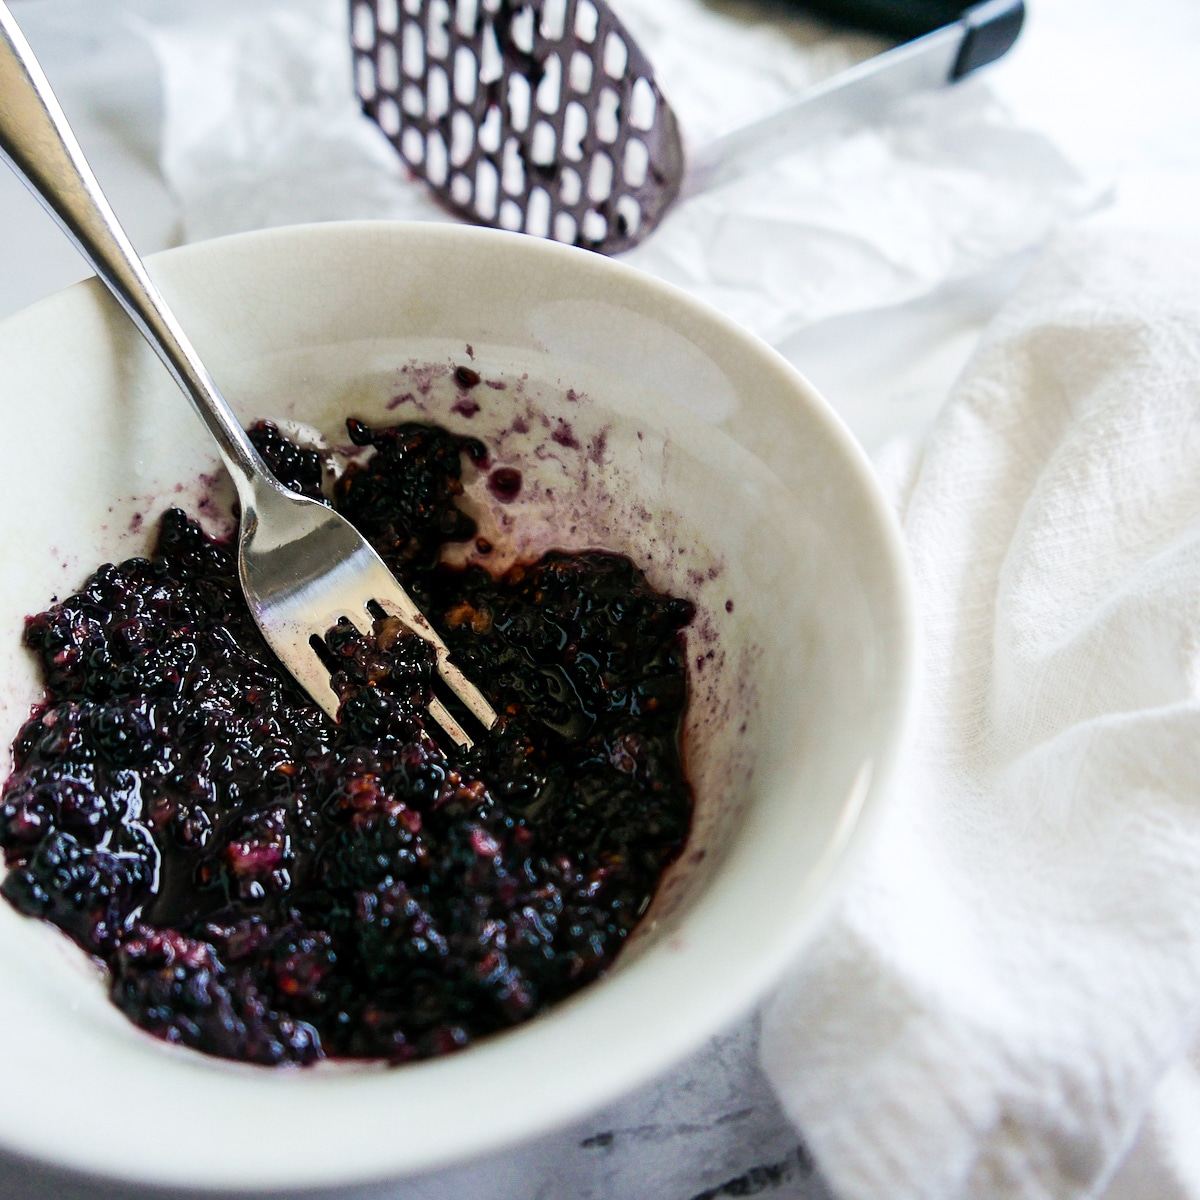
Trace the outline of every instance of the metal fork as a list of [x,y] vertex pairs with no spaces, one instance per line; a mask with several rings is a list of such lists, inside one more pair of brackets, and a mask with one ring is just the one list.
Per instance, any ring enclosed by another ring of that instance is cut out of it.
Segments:
[[[0,2],[0,152],[76,245],[165,364],[212,434],[235,484],[241,508],[238,545],[239,575],[248,605],[268,645],[316,703],[334,720],[340,703],[312,642],[345,618],[366,634],[372,628],[372,603],[433,645],[440,678],[487,730],[498,718],[486,699],[450,660],[447,647],[363,536],[332,509],[288,490],[270,473],[158,291],[108,203],[37,60],[4,1]],[[470,747],[471,739],[439,699],[433,697],[427,711],[457,744]]]

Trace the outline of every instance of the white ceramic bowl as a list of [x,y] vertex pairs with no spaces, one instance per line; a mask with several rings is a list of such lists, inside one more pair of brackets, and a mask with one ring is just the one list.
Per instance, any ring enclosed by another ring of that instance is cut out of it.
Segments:
[[[898,536],[861,452],[813,388],[768,347],[676,290],[606,259],[534,239],[455,226],[367,223],[281,228],[156,255],[151,268],[240,416],[301,419],[337,439],[346,414],[384,422],[428,416],[492,442],[498,461],[520,466],[527,480],[517,504],[499,506],[478,480],[467,490],[482,519],[520,552],[597,545],[631,554],[655,583],[696,600],[699,612],[689,637],[693,692],[685,742],[697,797],[693,836],[635,937],[608,976],[543,1017],[447,1058],[389,1070],[337,1065],[304,1071],[243,1067],[164,1045],[137,1030],[108,1003],[101,976],[61,934],[0,905],[0,1145],[98,1174],[191,1187],[291,1187],[383,1178],[434,1168],[493,1150],[581,1116],[658,1073],[751,1006],[810,937],[840,872],[879,805],[908,713],[912,627],[910,590]],[[147,551],[156,514],[168,503],[198,506],[216,457],[187,404],[120,312],[93,280],[54,296],[0,324],[0,401],[7,458],[0,549],[0,736],[7,745],[39,692],[30,657],[19,646],[22,618],[78,585],[98,563]],[[485,378],[507,386],[477,389],[481,412],[455,411],[450,371],[469,357]]]

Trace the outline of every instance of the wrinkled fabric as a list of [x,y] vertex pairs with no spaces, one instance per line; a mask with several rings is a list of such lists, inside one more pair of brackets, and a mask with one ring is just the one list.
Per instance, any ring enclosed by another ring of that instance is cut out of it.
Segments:
[[1099,1194],[1150,1109],[1146,1138],[1159,1143],[1152,1161],[1195,1173],[1170,1123],[1196,1106],[1196,1071],[1182,1056],[1196,1040],[1200,1006],[1200,245],[1130,235],[1076,234],[1048,252],[993,323],[924,441],[882,463],[910,546],[922,626],[922,695],[911,752],[876,840],[828,931],[767,1009],[761,1062],[840,1200],[1067,1200]]

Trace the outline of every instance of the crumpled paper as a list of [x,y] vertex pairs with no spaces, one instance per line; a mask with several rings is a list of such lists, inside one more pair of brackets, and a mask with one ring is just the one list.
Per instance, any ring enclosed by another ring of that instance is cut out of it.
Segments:
[[[1102,183],[1082,177],[1044,136],[1015,126],[981,80],[972,80],[907,102],[886,125],[826,141],[678,206],[626,261],[687,289],[772,342],[827,316],[902,302],[995,264],[1040,242],[1055,226],[1093,206],[1103,193]],[[163,174],[178,199],[187,240],[273,225],[340,218],[448,219],[358,107],[352,90],[346,0],[174,0],[170,5],[135,1],[140,27],[159,55],[164,89]],[[815,21],[729,0],[618,0],[617,10],[648,54],[693,146],[772,110],[808,85],[879,50],[884,43],[866,35],[841,32]]]
[[240,231],[306,222],[345,219],[439,219],[443,214],[424,189],[416,184],[382,132],[363,115],[355,97],[351,77],[347,6],[342,0],[173,0],[130,5],[132,25],[148,39],[160,62],[163,93],[160,163],[163,175],[179,203],[185,241],[196,241]]
[[1200,1032],[1200,360],[1200,243],[1095,233],[1058,242],[1000,312],[923,442],[880,463],[894,493],[913,562],[922,639],[923,696],[910,755],[874,842],[836,917],[765,1013],[761,1062],[840,1200],[1078,1200],[1098,1194],[1150,1110],[1161,1174],[1185,1144],[1172,1130],[1188,1118],[1194,1158],[1197,1073],[1182,1056]]

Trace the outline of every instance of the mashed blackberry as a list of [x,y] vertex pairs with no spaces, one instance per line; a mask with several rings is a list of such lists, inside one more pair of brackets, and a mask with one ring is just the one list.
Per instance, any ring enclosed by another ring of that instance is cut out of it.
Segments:
[[[25,641],[40,663],[46,691],[14,743],[14,766],[0,799],[0,842],[8,868],[0,892],[22,912],[54,923],[108,968],[112,1000],[139,1026],[160,1038],[219,1056],[271,1065],[345,1056],[403,1061],[441,1054],[529,1018],[593,980],[611,964],[688,835],[692,802],[677,743],[688,694],[681,631],[693,616],[690,603],[656,592],[629,559],[605,552],[553,553],[494,578],[482,568],[452,569],[439,562],[443,545],[475,537],[475,524],[459,508],[462,454],[486,458],[480,443],[415,423],[376,430],[351,420],[351,439],[376,451],[337,480],[332,501],[371,540],[501,715],[500,725],[467,752],[441,744],[425,710],[434,681],[428,645],[393,620],[377,622],[371,638],[340,625],[327,638],[328,659],[342,706],[337,726],[324,717],[267,650],[240,596],[234,545],[211,539],[178,509],[163,514],[153,556],[100,567],[78,592],[26,621]],[[320,460],[263,423],[251,435],[277,476],[296,490],[320,499]]]

